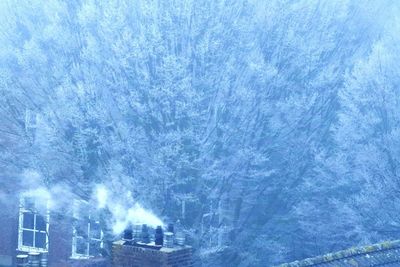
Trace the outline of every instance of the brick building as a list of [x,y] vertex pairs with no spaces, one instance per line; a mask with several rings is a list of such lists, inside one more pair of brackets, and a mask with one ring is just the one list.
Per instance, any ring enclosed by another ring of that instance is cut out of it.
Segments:
[[[62,214],[50,212],[48,207],[40,206],[34,198],[21,195],[10,192],[3,195],[0,204],[0,267],[8,267],[15,266],[15,260],[17,255],[33,252],[42,253],[48,255],[48,266],[53,267],[86,266],[106,267],[110,265],[107,257],[104,257],[107,244],[104,238],[101,222],[86,209],[84,207],[85,202],[71,201],[76,211],[74,215],[67,212]],[[85,210],[81,213],[79,210]]]
[[66,211],[57,209],[57,213],[51,211],[45,201],[39,196],[39,200],[34,197],[21,194],[7,193],[0,202],[0,267],[10,267],[16,265],[17,255],[26,255],[30,253],[40,253],[47,260],[49,267],[171,267],[192,267],[192,248],[184,244],[184,236],[182,231],[175,237],[172,232],[168,232],[169,238],[168,244],[163,241],[164,234],[161,226],[157,228],[159,236],[157,238],[157,231],[146,226],[147,234],[144,239],[141,232],[144,225],[136,225],[137,233],[130,241],[124,240],[115,241],[113,236],[107,236],[106,225],[101,217],[106,214],[98,214],[90,209],[89,203],[81,200],[71,200],[71,204]]
[[136,243],[132,243],[121,240],[113,243],[112,254],[112,262],[114,267],[189,267],[193,267],[192,256],[192,248],[189,246],[185,246],[161,247],[156,246],[152,243],[147,245],[143,245]]

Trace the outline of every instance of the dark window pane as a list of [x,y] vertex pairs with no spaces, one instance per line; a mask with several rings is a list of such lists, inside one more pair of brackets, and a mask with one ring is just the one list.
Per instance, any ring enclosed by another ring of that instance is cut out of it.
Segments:
[[23,228],[32,229],[34,228],[34,214],[29,212],[25,212],[24,214],[23,212]]
[[35,203],[33,199],[34,198],[30,198],[26,197],[24,200],[24,208],[28,210],[34,211],[35,209]]
[[100,224],[93,221],[92,221],[90,225],[90,231],[91,229],[90,237],[93,238],[97,239],[101,239],[101,229]]
[[91,256],[96,256],[100,255],[101,247],[100,248],[101,242],[99,241],[91,240],[90,244],[90,248],[89,251]]
[[80,236],[86,239],[88,238],[88,223],[85,221],[78,221],[76,222],[76,226],[75,228],[78,236]]
[[25,246],[31,246],[32,248],[33,244],[33,232],[31,231],[25,231],[24,229],[23,234],[22,239],[23,237],[22,244]]
[[76,253],[79,254],[87,255],[88,254],[87,251],[87,243],[85,239],[81,238],[77,238]]
[[46,248],[46,233],[40,233],[36,232],[35,235],[35,247],[40,248]]
[[36,215],[36,230],[42,231],[46,231],[46,224],[45,217],[41,215]]

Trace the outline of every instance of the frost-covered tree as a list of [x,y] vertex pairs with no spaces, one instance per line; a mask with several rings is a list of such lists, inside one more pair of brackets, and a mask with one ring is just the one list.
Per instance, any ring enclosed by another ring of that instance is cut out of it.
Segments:
[[338,143],[337,158],[340,165],[336,167],[339,182],[348,187],[351,180],[351,190],[354,208],[363,218],[362,227],[370,233],[366,236],[362,232],[358,238],[365,242],[378,240],[384,236],[398,236],[399,219],[396,212],[398,208],[398,196],[399,181],[398,177],[399,153],[398,149],[399,127],[399,87],[400,83],[399,68],[399,52],[398,37],[396,33],[399,29],[400,23],[396,16],[392,15],[380,37],[374,43],[368,56],[358,61],[353,68],[347,75],[344,87],[340,92],[341,109],[338,115],[338,122],[334,129],[336,142]]
[[[182,220],[190,243],[197,248],[196,258],[205,266],[263,266],[314,255],[361,242],[390,237],[385,231],[388,222],[396,228],[397,214],[384,211],[396,208],[397,164],[396,87],[398,83],[398,48],[395,34],[399,23],[388,15],[397,5],[388,1],[270,1],[245,0],[241,1],[129,1],[17,1],[0,1],[0,163],[1,187],[10,190],[26,178],[27,170],[35,170],[45,186],[61,184],[83,198],[89,198],[96,184],[103,184],[112,191],[130,191],[128,195],[168,221]],[[383,211],[378,221],[369,211],[376,209]]]
[[[361,37],[364,42],[357,50],[363,53],[355,54],[343,74],[338,89],[337,107],[327,121],[329,129],[324,135],[325,140],[323,146],[313,147],[314,166],[299,188],[303,194],[294,211],[300,222],[300,230],[306,233],[303,243],[309,243],[310,253],[318,254],[341,249],[359,244],[366,244],[385,239],[397,238],[396,216],[389,211],[396,210],[396,173],[390,172],[391,166],[395,166],[396,151],[390,150],[395,146],[397,133],[388,125],[395,125],[397,108],[396,103],[398,78],[396,73],[398,48],[395,35],[399,24],[393,12],[399,7],[387,8],[387,3],[383,6],[375,6],[375,11],[386,15],[384,23],[376,14],[375,31],[362,33]],[[384,120],[389,123],[382,124]]]

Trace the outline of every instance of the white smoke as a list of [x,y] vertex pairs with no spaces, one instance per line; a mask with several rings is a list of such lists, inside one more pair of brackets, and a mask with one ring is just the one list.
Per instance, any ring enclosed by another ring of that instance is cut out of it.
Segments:
[[114,194],[103,185],[97,185],[95,192],[97,204],[99,209],[106,209],[110,212],[112,216],[110,219],[111,226],[114,234],[119,234],[126,228],[130,225],[139,224],[146,224],[152,227],[155,227],[159,225],[163,226],[164,225],[161,219],[160,219],[150,211],[145,209],[138,203],[133,201],[132,195],[130,191],[121,194],[121,192],[115,193]]
[[47,210],[55,212],[60,211],[65,211],[70,205],[72,200],[78,198],[68,186],[63,184],[54,185],[50,186],[46,186],[43,181],[43,177],[36,171],[32,170],[25,170],[21,177],[21,196],[25,198],[29,198],[33,199],[35,203],[35,207],[39,212],[43,213],[47,212]]
[[[93,194],[89,201],[90,209],[100,212],[107,211],[110,216],[106,221],[108,228],[112,229],[113,234],[117,235],[121,233],[127,226],[137,224],[146,224],[154,228],[159,225],[164,226],[162,220],[134,200],[132,193],[128,190],[124,190],[119,186],[113,190],[102,184],[94,186]],[[49,210],[53,212],[68,212],[71,208],[71,202],[75,200],[81,200],[87,202],[75,194],[73,189],[66,185],[62,184],[47,186],[43,183],[43,177],[37,172],[33,170],[26,170],[21,177],[21,196],[34,199],[35,205],[39,212],[44,213]]]
[[96,193],[96,198],[98,205],[97,207],[100,209],[106,208],[108,199],[108,192],[105,186],[101,185],[98,185],[96,188],[95,195]]

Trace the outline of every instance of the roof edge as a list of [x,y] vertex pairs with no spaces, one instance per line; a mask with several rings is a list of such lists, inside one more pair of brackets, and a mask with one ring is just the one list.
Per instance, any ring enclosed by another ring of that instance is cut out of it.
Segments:
[[333,253],[329,253],[324,255],[305,259],[304,260],[296,261],[289,263],[278,265],[278,267],[304,267],[311,266],[322,263],[325,263],[358,255],[372,253],[391,249],[400,247],[400,240],[395,240],[391,241],[386,241],[379,243],[371,245],[359,247],[355,247]]

